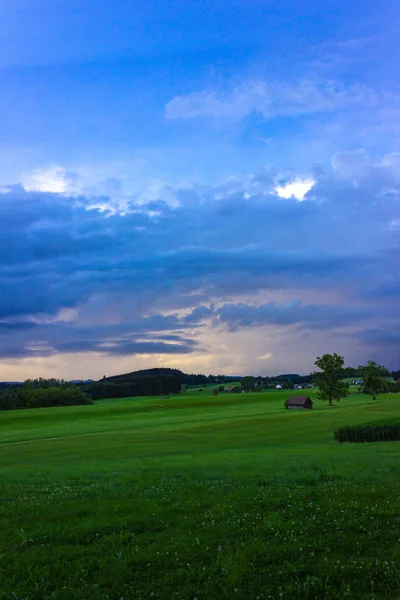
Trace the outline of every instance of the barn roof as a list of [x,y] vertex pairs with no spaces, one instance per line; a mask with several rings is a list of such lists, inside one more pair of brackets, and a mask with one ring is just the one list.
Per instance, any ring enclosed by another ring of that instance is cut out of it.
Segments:
[[310,401],[312,403],[313,403],[310,397],[309,396],[295,395],[296,396],[291,396],[287,401],[288,406],[289,405],[302,406],[308,402],[306,401]]

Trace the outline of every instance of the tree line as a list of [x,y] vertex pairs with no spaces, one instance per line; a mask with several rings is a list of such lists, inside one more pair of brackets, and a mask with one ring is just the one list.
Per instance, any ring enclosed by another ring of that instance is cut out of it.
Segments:
[[0,410],[7,410],[37,408],[91,404],[92,400],[89,397],[80,387],[61,380],[40,378],[35,380],[30,379],[17,386],[12,386],[7,389],[0,390]]
[[163,395],[181,392],[181,382],[175,375],[167,374],[143,374],[136,375],[128,374],[103,379],[97,382],[85,383],[70,383],[62,380],[41,378],[33,380],[29,379],[18,385],[12,385],[0,390],[0,410],[23,409],[62,406],[91,404],[94,400],[152,395]]

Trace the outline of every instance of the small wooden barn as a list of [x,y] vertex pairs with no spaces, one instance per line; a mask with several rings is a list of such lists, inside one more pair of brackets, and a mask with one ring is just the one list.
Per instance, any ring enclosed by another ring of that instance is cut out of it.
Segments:
[[294,395],[289,398],[285,403],[285,407],[288,409],[295,409],[299,410],[308,409],[312,409],[313,402],[309,396]]

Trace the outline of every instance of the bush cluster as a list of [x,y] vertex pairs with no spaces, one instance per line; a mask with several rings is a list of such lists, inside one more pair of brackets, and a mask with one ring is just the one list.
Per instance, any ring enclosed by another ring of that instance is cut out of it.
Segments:
[[392,441],[400,441],[400,422],[396,421],[379,421],[370,423],[355,425],[342,428],[334,432],[334,440],[341,443],[343,442],[360,443],[369,442]]
[[235,386],[234,388],[233,386],[232,392],[235,393],[241,393],[243,390],[241,386]]
[[49,387],[42,387],[23,384],[17,387],[10,387],[9,389],[0,391],[0,410],[26,409],[33,408],[80,405],[88,404],[92,403],[90,399],[80,388],[74,385],[53,385]]

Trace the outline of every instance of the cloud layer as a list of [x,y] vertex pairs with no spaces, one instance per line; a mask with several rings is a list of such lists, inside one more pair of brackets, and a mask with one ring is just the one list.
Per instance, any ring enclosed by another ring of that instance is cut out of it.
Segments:
[[[282,199],[276,192],[277,185],[289,185],[291,181],[278,181],[267,171],[227,185],[173,190],[174,205],[163,200],[132,202],[119,211],[111,199],[28,190],[18,186],[5,187],[0,196],[0,287],[0,333],[2,358],[17,358],[89,351],[111,355],[188,354],[210,351],[206,339],[209,331],[237,331],[251,328],[294,328],[294,338],[308,332],[349,328],[360,344],[380,346],[386,360],[383,340],[388,339],[392,347],[398,338],[393,332],[398,314],[398,276],[400,229],[394,225],[400,220],[400,156],[390,154],[378,162],[370,161],[362,151],[334,155],[330,172],[315,172],[315,183],[301,202],[294,198]],[[314,300],[324,294],[334,299],[329,303]],[[265,300],[265,295],[286,296],[284,300]]]

